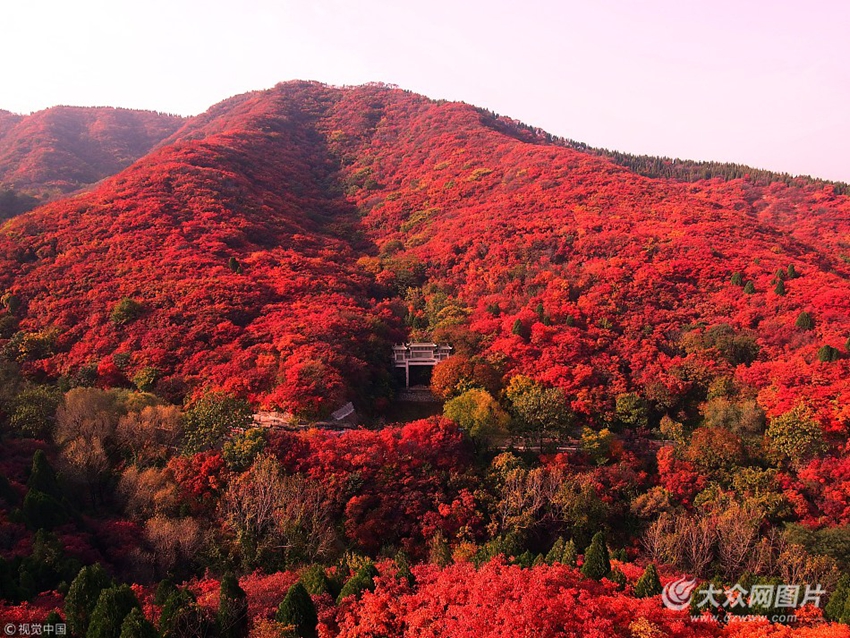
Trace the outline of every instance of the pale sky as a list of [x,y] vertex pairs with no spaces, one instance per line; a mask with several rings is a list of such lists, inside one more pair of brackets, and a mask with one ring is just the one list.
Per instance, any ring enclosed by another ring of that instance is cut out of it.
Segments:
[[631,152],[744,163],[763,168],[850,182],[850,2],[839,0],[600,0],[452,1],[330,0],[142,0],[0,0],[0,108],[24,114],[58,104],[121,106],[193,115],[232,95],[293,79],[310,79],[338,85],[382,80],[433,97],[469,102],[590,145]]

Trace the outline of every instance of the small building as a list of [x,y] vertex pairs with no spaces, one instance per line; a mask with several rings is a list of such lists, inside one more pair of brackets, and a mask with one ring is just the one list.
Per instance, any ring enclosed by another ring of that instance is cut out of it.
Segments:
[[413,342],[393,345],[393,367],[405,369],[405,387],[410,387],[410,366],[428,366],[432,367],[451,356],[452,347],[448,345],[424,342]]

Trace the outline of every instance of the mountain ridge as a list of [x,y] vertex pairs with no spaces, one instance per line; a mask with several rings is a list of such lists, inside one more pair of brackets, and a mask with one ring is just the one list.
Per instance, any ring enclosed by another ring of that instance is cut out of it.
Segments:
[[[19,198],[35,198],[36,202],[28,201],[28,206],[60,197],[85,188],[125,168],[134,161],[146,154],[181,125],[183,118],[160,113],[108,107],[79,107],[57,106],[24,116],[0,111],[0,189]],[[19,207],[8,206],[9,210],[0,210],[0,219],[20,213]]]

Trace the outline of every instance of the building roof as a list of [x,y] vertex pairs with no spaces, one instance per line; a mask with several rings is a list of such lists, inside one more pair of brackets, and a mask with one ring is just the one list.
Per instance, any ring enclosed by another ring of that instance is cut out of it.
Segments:
[[355,410],[353,404],[349,402],[343,406],[331,415],[334,420],[341,420],[351,415]]
[[405,349],[415,347],[423,347],[434,348],[438,347],[438,344],[430,342],[411,342],[407,343],[394,345],[394,349]]

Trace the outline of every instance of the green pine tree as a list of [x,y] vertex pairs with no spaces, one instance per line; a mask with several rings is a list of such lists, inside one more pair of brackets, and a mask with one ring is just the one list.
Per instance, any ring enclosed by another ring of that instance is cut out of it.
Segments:
[[646,598],[656,596],[661,594],[662,588],[656,567],[652,562],[646,568],[644,572],[635,585],[635,596],[639,598]]
[[77,563],[65,556],[63,545],[55,534],[43,529],[38,529],[33,536],[31,553],[21,561],[18,570],[22,598],[28,598],[43,591],[54,589],[64,580],[71,580],[77,570]]
[[534,557],[530,550],[526,550],[514,558],[514,563],[524,568],[529,568],[533,565]]
[[530,336],[530,329],[525,326],[521,320],[522,319],[517,318],[514,323],[512,329],[512,334],[519,336],[524,340],[527,340]]
[[12,567],[6,559],[0,556],[0,599],[9,602],[18,602],[21,594],[19,586]]
[[429,562],[438,566],[444,567],[452,563],[452,559],[451,550],[445,538],[439,530],[431,539],[429,543]]
[[624,573],[619,568],[614,568],[609,575],[608,578],[618,586],[617,589],[621,591],[624,589],[627,583],[627,578]]
[[847,625],[850,625],[850,592],[845,601],[839,621],[840,622]]
[[730,279],[730,283],[737,286],[743,286],[743,278],[740,272],[736,271],[731,275]]
[[784,281],[780,279],[777,283],[774,289],[775,294],[781,296],[785,296],[787,293]]
[[560,562],[564,565],[575,567],[577,564],[577,552],[575,542],[571,539],[565,543],[563,553]]
[[199,607],[193,594],[185,589],[176,589],[168,598],[163,606],[159,622],[160,635],[164,638],[182,638],[188,636],[199,636],[210,635],[215,631],[215,627],[203,610]]
[[124,584],[102,590],[92,613],[87,633],[85,638],[120,638],[123,623],[125,619],[132,610],[139,607],[138,600],[129,585]]
[[367,589],[371,591],[376,587],[373,578],[378,572],[371,563],[360,568],[344,585],[337,599],[338,603],[342,602],[346,597],[353,596],[359,596],[359,594]]
[[752,281],[748,281],[744,287],[743,289],[743,293],[746,294],[753,294],[756,292],[755,287]]
[[316,628],[318,623],[316,608],[304,585],[298,582],[289,589],[284,599],[280,604],[276,613],[275,620],[279,622],[293,627],[295,634],[298,638],[316,638],[317,634]]
[[4,501],[7,506],[9,506],[9,510],[18,505],[20,498],[18,493],[11,485],[6,475],[0,474],[0,501]]
[[395,556],[394,561],[397,567],[397,571],[396,576],[397,578],[406,580],[410,586],[415,585],[415,578],[411,570],[410,561],[407,555],[404,551],[399,551]]
[[835,622],[839,621],[843,613],[845,602],[850,594],[850,574],[843,574],[839,580],[824,609],[824,614],[827,619]]
[[542,302],[539,302],[536,307],[535,309],[535,313],[540,321],[542,321],[544,317],[545,313],[544,306]]
[[27,482],[27,487],[31,490],[35,490],[57,499],[61,499],[62,496],[56,475],[45,454],[42,450],[37,450],[33,456],[31,472]]
[[793,279],[798,277],[799,275],[796,270],[793,264],[789,264],[787,268],[787,279]]
[[43,529],[50,530],[68,521],[64,507],[53,497],[38,490],[32,489],[27,492],[22,505],[22,511],[24,519],[29,528],[34,530]]
[[88,630],[90,619],[102,591],[111,586],[111,579],[98,563],[82,568],[72,582],[65,598],[64,611],[70,634],[76,636],[85,636]]
[[56,608],[48,614],[43,624],[46,625],[53,625],[54,629],[50,630],[50,633],[53,633],[55,636],[55,626],[59,624],[65,624],[62,619]]
[[562,537],[559,537],[555,542],[552,547],[546,555],[545,560],[546,563],[551,565],[557,562],[560,563],[564,550],[564,541]]
[[598,531],[593,537],[590,545],[586,550],[584,556],[584,562],[581,569],[583,575],[594,580],[600,580],[609,574],[611,570],[609,553],[606,545],[604,533]]
[[803,310],[798,316],[795,322],[795,326],[800,329],[806,331],[814,329],[814,320],[811,314]]
[[317,596],[326,593],[330,593],[331,589],[331,584],[328,578],[325,570],[322,565],[316,564],[307,569],[301,576],[300,581],[310,595]]
[[724,584],[719,578],[715,578],[710,581],[701,583],[694,591],[690,601],[689,609],[692,616],[701,616],[704,612],[708,612],[713,616],[719,620],[726,616],[727,612],[726,608],[722,606],[717,607],[709,603],[708,593],[713,588],[715,591],[724,589]]
[[218,634],[220,638],[243,638],[247,636],[249,627],[248,606],[246,593],[240,586],[238,580],[233,573],[228,571],[221,578],[219,604],[217,616]]
[[840,351],[836,348],[829,345],[825,345],[820,347],[817,354],[819,361],[824,362],[833,362],[837,360],[840,356]]
[[145,617],[140,608],[133,608],[123,621],[119,638],[158,638],[158,633],[155,628]]
[[62,503],[62,495],[56,475],[45,454],[42,450],[37,450],[33,456],[31,472],[27,482],[28,491],[22,506],[25,521],[31,529],[51,529],[68,521],[67,512]]
[[178,592],[178,590],[172,581],[166,578],[159,583],[155,591],[153,603],[162,607],[172,595]]

